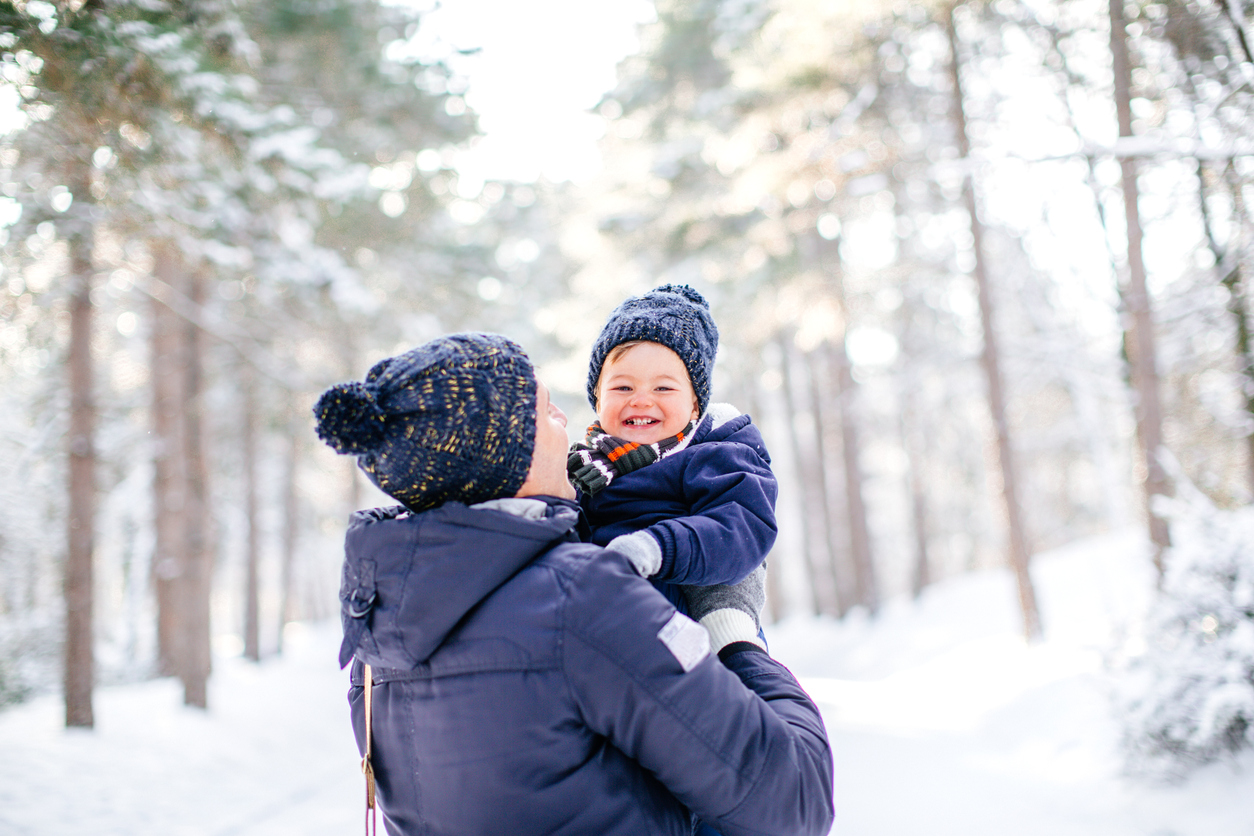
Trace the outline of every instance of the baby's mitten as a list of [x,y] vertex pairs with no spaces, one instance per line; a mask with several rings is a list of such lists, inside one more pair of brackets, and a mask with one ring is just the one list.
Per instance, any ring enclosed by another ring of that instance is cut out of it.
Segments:
[[660,543],[650,534],[643,530],[628,534],[620,535],[612,539],[605,547],[609,550],[616,551],[626,556],[633,567],[642,577],[648,578],[654,575],[660,570],[662,562],[662,553]]

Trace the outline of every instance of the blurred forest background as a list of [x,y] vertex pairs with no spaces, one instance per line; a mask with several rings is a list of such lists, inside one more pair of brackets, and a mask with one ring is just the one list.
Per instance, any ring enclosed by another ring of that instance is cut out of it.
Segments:
[[[627,295],[667,282],[690,284],[708,297],[722,332],[713,396],[748,411],[765,430],[781,485],[781,536],[770,561],[769,618],[873,616],[881,602],[966,570],[1011,565],[1028,639],[1042,634],[1028,565],[1033,552],[1132,525],[1145,530],[1146,557],[1168,573],[1173,522],[1166,498],[1187,487],[1193,508],[1235,513],[1254,497],[1254,361],[1246,290],[1254,252],[1254,31],[1249,0],[1001,0],[963,3],[788,0],[659,0],[598,107],[600,170],[577,180],[486,180],[456,165],[480,134],[455,45],[423,25],[435,4],[339,0],[5,0],[0,10],[0,476],[0,705],[64,684],[68,725],[92,725],[92,685],[163,675],[180,676],[188,704],[205,706],[212,647],[254,658],[281,652],[284,623],[335,617],[342,532],[350,510],[385,500],[313,436],[309,407],[327,384],[362,376],[373,361],[448,331],[498,330],[526,346],[578,435],[593,416],[583,397],[587,353],[608,312]],[[1240,600],[1191,629],[1207,641],[1254,623],[1248,554],[1224,588]],[[1221,730],[1235,746],[1249,728],[1252,708]]]

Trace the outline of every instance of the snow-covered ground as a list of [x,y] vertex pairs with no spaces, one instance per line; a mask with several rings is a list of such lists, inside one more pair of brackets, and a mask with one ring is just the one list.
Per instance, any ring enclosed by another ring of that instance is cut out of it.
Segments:
[[1152,565],[1138,533],[1094,539],[1036,557],[1032,571],[1045,629],[1045,641],[1030,646],[1023,641],[1014,580],[1008,571],[968,575],[934,585],[916,602],[893,600],[874,621],[844,624],[788,622],[767,633],[776,650],[822,707],[834,747],[837,808],[835,833],[864,836],[1250,836],[1254,833],[1254,753],[1202,769],[1180,786],[1142,783],[1123,777],[1124,763],[1118,747],[1119,725],[1110,696],[1118,666],[1139,645],[1141,616],[1151,600],[1154,579]]
[[[835,749],[838,833],[853,836],[1248,836],[1254,833],[1254,753],[1207,767],[1179,786],[1142,784],[1122,777],[1117,720],[1111,712],[1109,670],[1136,641],[1138,619],[1150,597],[1152,576],[1138,538],[1129,535],[1096,539],[1037,557],[1033,569],[1046,630],[1046,641],[1030,646],[1021,641],[1015,590],[1009,572],[984,572],[938,583],[918,601],[891,601],[875,620],[793,620],[767,628],[774,653],[791,667],[822,706]],[[347,722],[346,679],[334,663],[339,628],[329,624],[292,626],[285,655],[256,665],[231,657],[217,658],[208,713],[182,707],[179,686],[170,680],[99,689],[95,698],[96,729],[89,732],[64,730],[59,699],[43,698],[0,712],[0,833],[45,836],[312,836],[353,833],[361,827],[364,787]]]

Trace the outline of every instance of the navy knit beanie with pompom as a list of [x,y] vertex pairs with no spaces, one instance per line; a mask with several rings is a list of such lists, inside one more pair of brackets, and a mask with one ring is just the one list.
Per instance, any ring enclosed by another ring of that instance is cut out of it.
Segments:
[[536,412],[536,379],[529,359],[519,345],[497,334],[468,333],[442,337],[375,365],[362,382],[337,383],[322,394],[314,408],[317,435],[338,453],[355,455],[362,469],[381,490],[416,512],[454,500],[467,504],[515,495],[525,481],[533,454]]
[[711,316],[708,303],[699,292],[685,285],[666,284],[640,296],[628,298],[612,312],[592,350],[587,383],[587,397],[595,410],[597,403],[597,388],[604,362],[612,349],[625,342],[640,340],[658,343],[672,349],[683,361],[694,389],[699,412],[704,413],[709,401],[713,365],[718,346],[718,330]]

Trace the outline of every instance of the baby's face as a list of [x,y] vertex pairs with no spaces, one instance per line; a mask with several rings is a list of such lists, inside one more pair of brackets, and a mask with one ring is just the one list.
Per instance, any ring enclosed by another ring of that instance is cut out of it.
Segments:
[[686,368],[678,355],[670,349],[657,343],[645,342],[629,348],[615,359],[607,360],[602,369],[598,391],[597,414],[602,428],[610,435],[643,444],[649,444],[674,436],[698,415],[695,395]]

